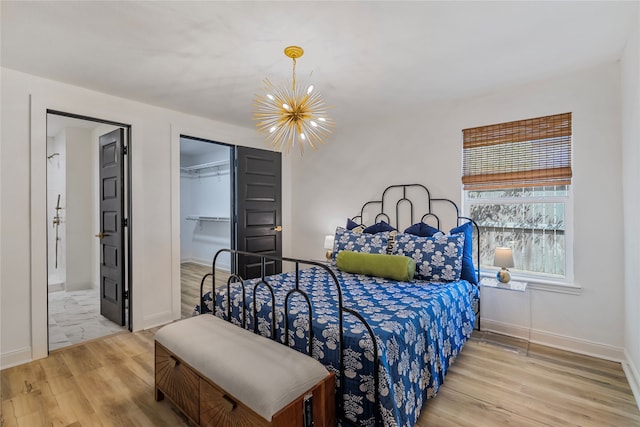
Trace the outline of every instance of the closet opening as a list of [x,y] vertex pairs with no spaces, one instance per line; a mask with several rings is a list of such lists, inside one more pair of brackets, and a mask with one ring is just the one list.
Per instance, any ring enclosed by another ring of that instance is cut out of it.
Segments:
[[[180,235],[181,289],[181,318],[191,317],[200,297],[200,282],[203,276],[211,271],[213,257],[219,249],[235,247],[233,228],[234,224],[233,218],[234,170],[233,166],[234,147],[223,143],[181,135],[180,140]],[[231,262],[229,254],[224,254],[218,267],[223,276],[230,272]]]

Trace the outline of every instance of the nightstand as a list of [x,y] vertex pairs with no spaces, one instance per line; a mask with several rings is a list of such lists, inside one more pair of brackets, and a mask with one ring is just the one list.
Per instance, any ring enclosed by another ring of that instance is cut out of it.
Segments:
[[[528,282],[512,281],[503,284],[494,278],[484,277],[479,282],[481,293],[481,301],[486,298],[485,303],[481,305],[485,312],[484,315],[481,310],[481,318],[485,318],[487,308],[490,312],[490,316],[494,319],[485,319],[488,326],[487,330],[514,336],[530,341],[532,320],[531,315],[532,311],[531,306],[531,293],[526,291]],[[502,291],[494,291],[490,289],[496,289]],[[502,292],[506,290],[511,292]]]
[[527,282],[511,281],[507,283],[502,283],[495,279],[491,278],[482,278],[480,281],[480,286],[491,288],[509,290],[513,291],[526,292]]

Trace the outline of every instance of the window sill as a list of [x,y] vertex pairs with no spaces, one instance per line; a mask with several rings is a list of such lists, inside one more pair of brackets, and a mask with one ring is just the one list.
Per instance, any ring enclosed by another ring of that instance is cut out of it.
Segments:
[[[553,292],[574,295],[581,295],[583,288],[579,286],[569,284],[561,282],[517,275],[512,275],[512,280],[516,281],[527,282],[527,289],[530,290]],[[496,273],[490,272],[481,273],[481,278],[486,277],[494,278]]]

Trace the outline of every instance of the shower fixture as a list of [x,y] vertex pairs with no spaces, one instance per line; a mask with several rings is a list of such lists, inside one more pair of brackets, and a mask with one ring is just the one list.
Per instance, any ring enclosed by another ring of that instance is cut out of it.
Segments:
[[[58,233],[59,231],[59,227],[63,219],[60,216],[60,210],[62,209],[60,205],[60,199],[61,195],[58,193],[57,202],[57,206],[55,207],[56,213],[53,219],[53,226],[55,229],[55,268],[58,269],[58,243],[60,240]],[[59,153],[54,153],[57,154]]]

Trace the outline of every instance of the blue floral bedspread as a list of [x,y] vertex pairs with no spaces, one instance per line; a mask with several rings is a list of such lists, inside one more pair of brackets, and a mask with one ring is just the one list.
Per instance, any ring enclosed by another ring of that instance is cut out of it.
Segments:
[[[472,332],[475,322],[474,305],[479,297],[478,288],[464,280],[446,283],[412,282],[397,282],[379,278],[347,273],[331,267],[339,280],[342,291],[343,305],[360,313],[374,331],[378,348],[379,389],[381,418],[385,426],[414,426],[425,400],[435,396],[443,381],[448,368],[454,361]],[[300,271],[299,287],[310,296],[314,319],[313,328],[312,355],[336,374],[337,382],[344,381],[344,411],[346,419],[364,425],[374,425],[374,404],[373,345],[370,337],[359,320],[346,312],[344,318],[344,378],[338,378],[339,359],[338,293],[330,275],[322,268],[314,267]],[[307,353],[309,323],[307,303],[299,293],[294,292],[288,300],[289,345]],[[266,278],[269,284],[273,284],[276,304],[276,339],[284,343],[284,302],[287,292],[295,287],[295,273],[286,273]],[[259,333],[266,336],[271,335],[271,295],[263,283],[256,290]],[[235,283],[231,289],[231,321],[241,326],[243,297],[240,283]],[[257,279],[245,283],[246,307],[246,328],[253,330],[253,289]],[[227,286],[216,288],[216,315],[227,319]],[[212,312],[212,302],[210,292],[205,295],[205,312]]]

